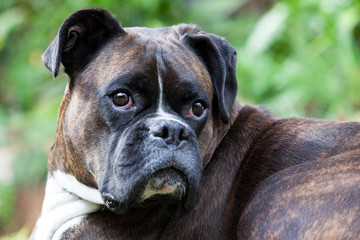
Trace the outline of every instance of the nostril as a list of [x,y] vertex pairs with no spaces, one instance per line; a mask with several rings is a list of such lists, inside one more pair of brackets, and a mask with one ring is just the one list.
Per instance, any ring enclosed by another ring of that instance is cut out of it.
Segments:
[[152,136],[159,137],[165,139],[169,137],[169,131],[167,127],[165,126],[163,127],[161,127],[156,130],[152,133],[154,135]]
[[162,141],[159,142],[165,141],[164,142],[168,145],[178,145],[182,142],[187,141],[190,137],[190,131],[183,125],[175,122],[162,122],[157,125],[154,125],[150,127],[150,134],[155,137]]
[[168,138],[169,136],[169,131],[167,127],[163,127],[162,136],[164,139]]
[[181,141],[187,141],[189,138],[189,134],[186,130],[185,132],[185,129],[181,129],[179,135],[180,142]]

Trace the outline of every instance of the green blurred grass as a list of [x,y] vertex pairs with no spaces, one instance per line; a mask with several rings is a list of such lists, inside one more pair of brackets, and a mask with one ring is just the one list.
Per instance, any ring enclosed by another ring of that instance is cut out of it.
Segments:
[[[55,133],[57,112],[66,82],[66,76],[62,75],[54,81],[41,62],[41,54],[56,34],[59,26],[68,15],[81,8],[90,7],[105,7],[118,17],[123,26],[143,26],[152,27],[165,26],[185,22],[197,23],[203,30],[227,37],[228,41],[238,49],[238,76],[239,88],[238,97],[243,103],[262,104],[283,117],[300,116],[323,118],[333,120],[359,120],[360,96],[359,44],[360,40],[360,9],[359,2],[355,0],[292,0],[274,1],[273,5],[264,12],[253,9],[241,11],[238,15],[229,16],[246,1],[225,0],[221,1],[211,0],[129,0],[125,1],[99,0],[59,1],[31,0],[8,0],[0,2],[0,164],[5,161],[11,161],[11,169],[0,169],[0,229],[10,229],[12,224],[9,220],[14,212],[14,198],[17,186],[23,185],[28,186],[40,184],[46,177],[46,159]],[[12,174],[1,174],[8,170]],[[12,154],[1,155],[4,151]]]

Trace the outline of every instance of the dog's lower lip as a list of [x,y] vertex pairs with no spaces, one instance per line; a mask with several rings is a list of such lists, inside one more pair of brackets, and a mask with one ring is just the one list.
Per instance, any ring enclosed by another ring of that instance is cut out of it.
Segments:
[[160,194],[164,194],[168,193],[173,192],[175,187],[170,185],[166,183],[165,183],[162,188],[156,191],[156,192]]
[[116,197],[110,193],[106,192],[102,192],[102,197],[105,203],[105,206],[111,211],[117,214],[124,214],[131,208],[152,208],[157,205],[168,206],[178,206],[183,205],[187,194],[188,184],[187,177],[179,170],[172,167],[169,168],[161,169],[157,171],[149,176],[144,178],[144,180],[140,182],[144,187],[137,187],[135,197],[127,199],[127,201],[119,201],[126,198]]
[[137,201],[140,203],[154,198],[157,199],[163,199],[167,201],[179,202],[183,200],[186,194],[187,184],[187,180],[183,173],[173,168],[165,168],[167,169],[162,169],[155,172],[152,176],[147,182],[144,188]]

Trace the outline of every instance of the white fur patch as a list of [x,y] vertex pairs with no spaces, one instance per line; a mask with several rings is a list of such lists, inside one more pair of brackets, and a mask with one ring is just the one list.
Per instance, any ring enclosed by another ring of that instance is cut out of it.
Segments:
[[59,184],[66,190],[71,193],[75,194],[79,197],[90,202],[102,205],[104,205],[104,203],[100,193],[98,190],[87,186],[81,183],[73,176],[62,172],[58,170],[53,173],[54,177]]
[[63,224],[55,233],[53,237],[54,240],[59,240],[61,239],[64,232],[70,228],[77,225],[78,224],[80,224],[84,217],[85,216],[80,216],[72,219]]
[[160,75],[160,71],[158,70],[159,73],[158,74],[159,90],[160,94],[159,92],[159,103],[157,111],[158,114],[162,114],[164,113],[163,108],[163,83],[162,79]]
[[163,113],[157,112],[157,115],[155,117],[151,118],[152,122],[154,120],[160,120],[173,121],[181,124],[185,126],[185,127],[189,127],[189,125],[184,121],[183,121],[180,119],[175,115],[169,114],[170,113],[161,112]]
[[187,127],[189,127],[187,123],[183,121],[182,121],[175,115],[170,114],[164,111],[164,100],[163,91],[164,93],[163,86],[163,80],[161,76],[161,68],[164,63],[162,62],[164,61],[159,58],[158,57],[157,68],[158,74],[159,92],[159,96],[158,107],[156,112],[157,116],[151,119],[162,119],[168,121],[174,121],[179,123]]
[[31,237],[31,239],[39,240],[60,239],[64,232],[71,227],[81,222],[82,218],[88,214],[97,211],[104,203],[98,190],[87,186],[77,181],[75,177],[57,170],[53,174],[53,176],[48,177],[46,185],[44,202],[43,203],[41,215],[37,222]]

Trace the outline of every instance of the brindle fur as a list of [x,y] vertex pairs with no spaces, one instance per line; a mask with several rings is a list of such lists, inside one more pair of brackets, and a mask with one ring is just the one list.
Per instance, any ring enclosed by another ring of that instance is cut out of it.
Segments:
[[[236,93],[235,58],[223,39],[202,32],[193,25],[180,25],[155,31],[142,28],[122,29],[106,10],[98,9],[73,14],[62,26],[59,35],[69,34],[68,41],[60,40],[58,46],[60,57],[54,59],[45,54],[43,60],[55,77],[58,73],[61,60],[70,79],[59,113],[59,120],[56,138],[48,162],[49,173],[59,169],[74,176],[82,183],[97,189],[102,167],[100,157],[106,156],[109,144],[106,127],[99,118],[102,106],[90,99],[96,99],[95,93],[107,82],[112,81],[118,74],[143,70],[156,74],[152,57],[145,58],[155,51],[156,45],[147,44],[151,41],[162,41],[168,63],[167,77],[173,81],[164,82],[167,96],[177,94],[172,89],[182,93],[188,91],[175,85],[178,74],[175,67],[180,65],[182,73],[187,73],[196,78],[211,100],[212,106],[208,119],[197,137],[203,164],[197,207],[178,219],[173,219],[161,208],[137,208],[120,215],[115,214],[105,208],[89,215],[77,226],[65,232],[63,239],[352,239],[360,238],[360,166],[359,162],[360,144],[360,124],[356,122],[346,122],[338,123],[320,120],[296,118],[280,119],[261,107],[251,106],[241,106],[233,99]],[[154,80],[144,83],[150,90],[158,83]],[[75,38],[71,33],[71,28],[75,34]],[[76,51],[72,50],[76,44]],[[220,62],[220,53],[223,58]]]

